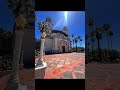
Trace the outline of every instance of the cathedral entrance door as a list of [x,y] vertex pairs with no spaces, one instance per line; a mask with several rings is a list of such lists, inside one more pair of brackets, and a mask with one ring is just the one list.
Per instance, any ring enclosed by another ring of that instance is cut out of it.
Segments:
[[62,46],[63,54],[65,51],[65,46]]

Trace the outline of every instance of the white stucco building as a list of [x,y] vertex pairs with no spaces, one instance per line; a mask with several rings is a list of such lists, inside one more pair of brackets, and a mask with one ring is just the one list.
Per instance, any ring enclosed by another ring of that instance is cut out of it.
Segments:
[[65,26],[64,25],[63,30],[53,30],[53,26],[51,18],[47,17],[49,18],[46,18],[45,25],[46,23],[47,28],[46,32],[47,36],[45,40],[45,53],[59,53],[70,52],[71,48],[70,39],[68,33],[67,27]]

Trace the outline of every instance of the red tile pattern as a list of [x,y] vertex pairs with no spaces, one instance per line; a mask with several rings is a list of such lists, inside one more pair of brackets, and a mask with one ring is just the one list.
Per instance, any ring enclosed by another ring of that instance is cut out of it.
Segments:
[[[20,84],[24,86],[27,86],[27,89],[30,90],[35,90],[35,86],[34,73],[34,69],[25,69],[23,70],[19,70],[19,76]],[[10,74],[8,74],[0,78],[0,90],[4,90],[4,88],[5,88],[9,78],[10,78]]]
[[[69,78],[75,79],[79,78],[84,79],[85,77],[85,53],[64,53],[66,54],[61,54],[45,55],[44,57],[44,61],[48,62],[47,63],[47,67],[45,77],[45,79],[71,79]],[[36,58],[35,62],[36,64],[39,58]],[[76,70],[75,67],[80,68],[79,70]],[[78,73],[80,74],[76,76],[76,73]],[[67,75],[64,75],[65,74]],[[70,77],[71,76],[73,77]]]
[[86,85],[86,90],[120,90],[120,64],[101,64],[93,63],[91,64],[87,64],[86,67],[86,73],[87,71],[86,78],[86,82],[84,83],[86,83],[85,87]]

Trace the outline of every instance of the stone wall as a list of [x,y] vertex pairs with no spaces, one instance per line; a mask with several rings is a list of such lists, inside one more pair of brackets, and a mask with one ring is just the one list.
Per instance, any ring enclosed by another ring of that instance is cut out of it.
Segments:
[[49,38],[46,38],[45,41],[45,53],[52,53],[52,48],[53,40]]
[[45,43],[45,52],[48,53],[62,53],[63,51],[62,46],[65,46],[65,52],[69,52],[70,50],[70,42],[68,37],[61,33],[52,33],[52,38],[48,38],[50,37],[46,38]]

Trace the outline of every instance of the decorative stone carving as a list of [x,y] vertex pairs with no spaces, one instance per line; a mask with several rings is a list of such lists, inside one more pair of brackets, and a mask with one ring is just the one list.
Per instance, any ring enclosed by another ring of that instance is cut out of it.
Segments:
[[27,22],[26,21],[23,15],[20,14],[16,19],[15,21],[16,23],[16,27],[19,28],[24,28]]

